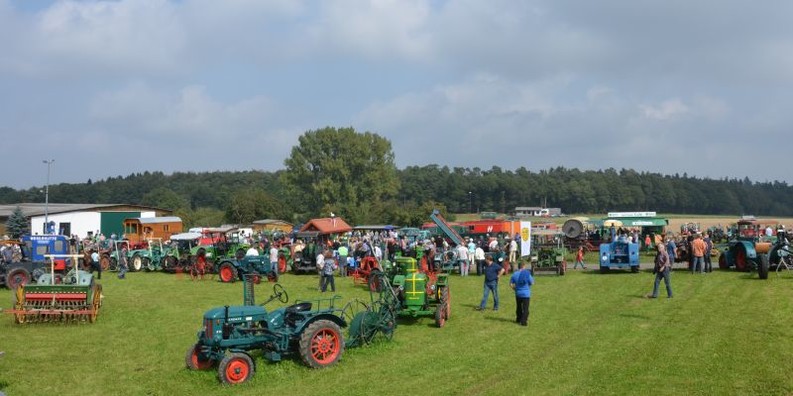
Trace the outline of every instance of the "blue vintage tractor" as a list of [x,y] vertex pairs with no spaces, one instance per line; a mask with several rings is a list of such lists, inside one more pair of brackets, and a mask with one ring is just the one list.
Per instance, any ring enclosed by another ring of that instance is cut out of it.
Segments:
[[719,256],[719,269],[728,269],[732,267],[739,271],[757,271],[761,279],[767,279],[770,265],[769,254],[768,254],[772,247],[770,242],[761,242],[759,238],[761,234],[761,230],[758,220],[749,217],[740,219],[737,223],[737,228],[727,247]]
[[599,248],[599,268],[601,273],[606,273],[613,268],[624,269],[629,268],[631,272],[635,273],[639,272],[639,244],[630,242],[623,236],[617,236],[613,226],[611,229],[611,242],[601,244]]

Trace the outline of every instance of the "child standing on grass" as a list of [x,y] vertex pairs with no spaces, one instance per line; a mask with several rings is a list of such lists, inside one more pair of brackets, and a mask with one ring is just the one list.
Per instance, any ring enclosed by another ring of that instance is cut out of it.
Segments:
[[584,250],[582,245],[578,249],[576,256],[576,261],[573,269],[577,269],[578,266],[581,265],[582,269],[586,270],[586,266],[583,262],[584,254]]

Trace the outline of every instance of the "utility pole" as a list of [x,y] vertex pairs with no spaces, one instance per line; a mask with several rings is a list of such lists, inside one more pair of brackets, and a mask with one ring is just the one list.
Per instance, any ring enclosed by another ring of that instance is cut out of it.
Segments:
[[472,192],[470,191],[468,192],[469,198],[469,213],[472,213]]
[[48,200],[49,202],[48,196],[50,180],[50,171],[52,163],[56,160],[51,159],[49,160],[42,160],[43,163],[47,164],[47,178],[45,190],[45,219],[44,223],[45,227],[45,234],[49,234],[48,208]]

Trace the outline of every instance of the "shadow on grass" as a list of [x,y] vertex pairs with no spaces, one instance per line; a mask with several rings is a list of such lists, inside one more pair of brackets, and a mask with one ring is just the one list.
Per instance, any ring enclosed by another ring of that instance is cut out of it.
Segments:
[[587,270],[582,272],[582,274],[589,275],[606,275],[604,276],[612,275],[631,274],[636,274],[627,269],[624,270],[620,269],[616,269],[610,270],[606,272],[602,272],[598,269],[595,269],[591,270]]
[[485,319],[488,320],[501,322],[510,323],[515,323],[515,319],[510,319],[502,317],[488,316],[486,316]]
[[623,313],[618,315],[621,317],[635,319],[648,320],[652,319],[651,318],[647,316],[643,315],[631,314],[627,314]]

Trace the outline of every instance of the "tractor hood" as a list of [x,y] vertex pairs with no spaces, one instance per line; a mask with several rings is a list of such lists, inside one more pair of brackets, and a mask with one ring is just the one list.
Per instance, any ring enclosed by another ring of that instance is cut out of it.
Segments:
[[[260,320],[268,314],[264,307],[258,306],[230,306],[228,309],[228,317],[230,323],[250,321],[253,320]],[[204,319],[213,320],[221,320],[225,318],[226,312],[226,307],[217,307],[207,311],[204,315]]]

